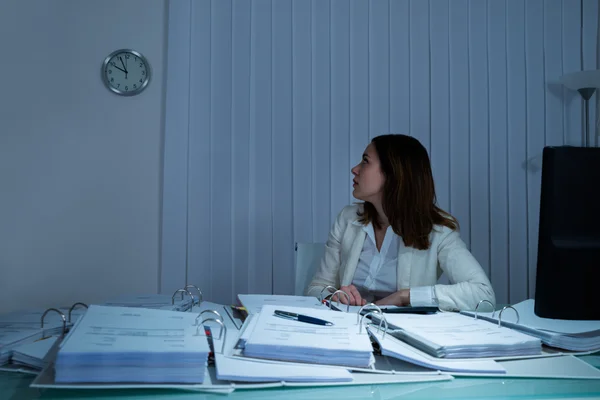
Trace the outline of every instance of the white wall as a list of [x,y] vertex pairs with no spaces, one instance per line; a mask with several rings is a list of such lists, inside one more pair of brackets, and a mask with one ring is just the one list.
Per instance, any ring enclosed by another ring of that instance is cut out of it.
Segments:
[[[0,48],[3,52],[0,64],[1,95],[0,100],[0,312],[27,307],[47,307],[68,305],[75,301],[98,301],[127,291],[151,293],[158,291],[164,90],[167,8],[164,0],[43,1],[3,0],[0,4]],[[104,57],[117,48],[135,48],[148,58],[153,71],[153,78],[145,93],[126,99],[113,94],[104,87],[100,77],[100,68]]]

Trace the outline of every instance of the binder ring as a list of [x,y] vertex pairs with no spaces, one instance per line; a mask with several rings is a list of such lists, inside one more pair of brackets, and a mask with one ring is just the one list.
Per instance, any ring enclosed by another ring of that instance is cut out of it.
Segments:
[[509,308],[514,310],[517,316],[517,320],[516,323],[518,324],[520,318],[519,315],[518,311],[513,307],[511,306],[506,306],[500,311],[498,321],[498,327],[501,327],[501,323],[502,321],[501,319],[502,313],[504,310]]
[[195,326],[198,326],[198,320],[203,314],[207,313],[211,313],[215,314],[218,318],[218,319],[223,320],[223,318],[221,315],[221,314],[214,310],[203,310],[195,319]]
[[325,287],[321,290],[319,297],[319,301],[322,302],[323,302],[325,298],[323,297],[323,293],[325,290],[329,290],[330,292],[330,294],[338,290],[336,288],[332,286],[329,285]]
[[[215,318],[207,318],[203,320],[202,319],[201,323],[203,326],[205,322],[212,321],[217,322],[221,327],[217,340],[221,340],[221,337],[223,337],[221,349],[221,354],[224,354],[224,350],[226,333],[226,327],[223,322],[219,319]],[[198,331],[199,327],[198,326],[196,332],[198,335]],[[213,337],[213,348],[214,346],[214,335]]]
[[363,333],[362,332],[363,321],[367,316],[376,314],[380,314],[380,319],[378,327],[378,332],[380,332],[382,328],[382,325],[385,321],[385,331],[384,329],[382,338],[385,338],[385,335],[388,329],[388,324],[384,314],[379,312],[380,311],[374,310],[376,311],[371,311],[364,315],[361,319],[359,327],[359,334]]
[[381,308],[377,305],[373,303],[370,303],[363,306],[358,310],[357,315],[357,324],[359,323],[359,319],[361,315],[362,310],[366,308],[375,308],[379,313],[383,314],[383,312]]
[[[494,305],[488,300],[482,300],[480,301],[479,301],[475,309],[474,319],[477,319],[478,316],[477,311],[479,307],[482,303],[488,303],[492,308],[493,310],[494,307]],[[492,312],[495,313],[495,310]],[[493,315],[492,313],[492,317]]]
[[179,289],[175,291],[172,297],[172,305],[174,305],[174,299],[177,293],[182,293],[181,296],[182,301],[183,299],[184,293],[186,293],[191,297],[192,301],[191,308],[190,306],[190,311],[192,311],[194,303],[194,298],[193,296],[188,290],[184,289]]
[[[184,290],[186,290],[189,288],[195,288],[199,295],[197,304],[200,305],[203,300],[203,295],[201,291],[197,286],[190,284],[189,284],[184,287]],[[192,297],[192,302],[193,300],[193,295]]]
[[62,335],[65,335],[66,333],[66,319],[64,314],[59,310],[55,308],[48,308],[43,314],[41,318],[41,327],[43,330],[44,324],[44,319],[47,313],[51,311],[57,312],[61,317],[63,322],[63,326]]
[[[338,294],[337,306],[339,307],[340,303],[340,297],[338,293],[342,294],[342,293],[346,296],[347,304],[347,308],[346,312],[349,312],[350,308],[350,304],[349,295],[345,292],[342,290],[336,290],[333,294],[332,292],[331,298],[337,294]],[[333,302],[330,298],[329,306],[330,310],[332,308],[332,304]]]
[[77,302],[73,304],[69,310],[68,317],[68,322],[71,323],[71,314],[74,309],[78,306],[82,306],[88,309],[88,307],[86,304],[79,302]]

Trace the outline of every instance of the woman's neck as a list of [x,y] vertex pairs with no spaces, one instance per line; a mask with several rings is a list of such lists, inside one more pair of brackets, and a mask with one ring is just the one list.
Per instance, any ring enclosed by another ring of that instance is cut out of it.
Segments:
[[383,208],[381,204],[378,204],[374,203],[373,205],[375,208],[377,213],[376,217],[377,221],[382,229],[386,229],[390,225],[387,217],[383,211]]

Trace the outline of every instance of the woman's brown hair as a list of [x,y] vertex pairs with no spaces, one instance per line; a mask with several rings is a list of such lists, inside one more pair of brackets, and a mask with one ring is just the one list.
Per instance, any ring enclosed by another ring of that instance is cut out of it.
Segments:
[[[436,204],[435,186],[429,157],[425,148],[418,140],[410,136],[399,134],[386,134],[371,139],[380,160],[380,167],[385,178],[383,190],[382,203],[383,210],[394,232],[402,238],[405,245],[424,251],[430,247],[429,235],[435,225],[442,225],[454,230],[458,229],[458,222],[453,216],[439,208]],[[366,224],[371,221],[375,227],[379,228],[381,223],[374,218],[377,214],[375,207],[370,202],[364,202],[363,212],[359,212],[359,222]]]

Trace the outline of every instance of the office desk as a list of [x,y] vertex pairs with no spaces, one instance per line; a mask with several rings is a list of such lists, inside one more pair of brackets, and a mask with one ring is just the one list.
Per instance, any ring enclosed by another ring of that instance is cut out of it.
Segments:
[[[374,385],[318,388],[285,388],[236,391],[229,395],[209,394],[178,391],[152,390],[37,390],[28,387],[34,376],[14,373],[0,372],[0,399],[115,399],[120,400],[167,399],[171,400],[202,399],[210,400],[217,399],[284,399],[288,400],[303,399],[376,399],[380,400],[405,399],[529,399],[555,399],[559,398],[578,399],[600,398],[600,380],[519,379],[485,378],[457,378],[453,381],[409,384]],[[595,367],[600,367],[600,356],[581,357]]]

